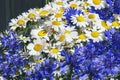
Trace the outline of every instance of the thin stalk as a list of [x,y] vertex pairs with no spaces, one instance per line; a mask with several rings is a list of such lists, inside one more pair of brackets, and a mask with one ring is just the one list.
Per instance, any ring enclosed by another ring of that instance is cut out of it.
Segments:
[[49,0],[45,0],[46,5],[48,1]]
[[89,80],[92,80],[92,76],[90,74],[89,76]]

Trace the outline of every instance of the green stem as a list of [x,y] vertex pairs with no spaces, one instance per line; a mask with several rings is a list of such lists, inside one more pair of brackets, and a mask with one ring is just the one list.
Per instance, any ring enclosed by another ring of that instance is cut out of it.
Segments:
[[92,76],[90,74],[89,76],[89,80],[92,80]]
[[47,1],[49,0],[45,0],[45,4],[47,4]]
[[73,67],[71,67],[70,70],[70,76],[67,76],[71,79],[72,79]]

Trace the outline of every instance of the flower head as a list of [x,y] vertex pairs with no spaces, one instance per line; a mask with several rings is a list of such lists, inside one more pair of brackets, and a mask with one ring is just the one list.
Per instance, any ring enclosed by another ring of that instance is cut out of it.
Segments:
[[19,52],[20,49],[22,49],[23,45],[21,40],[17,39],[17,36],[15,32],[9,32],[6,36],[2,37],[1,41],[2,45],[2,47],[6,50],[7,50],[8,53],[12,53]]
[[68,8],[70,9],[66,9],[63,14],[63,17],[64,15],[67,22],[67,25],[72,26],[74,26],[73,22],[72,24],[71,16],[78,15],[80,15],[82,12],[79,10],[72,8]]

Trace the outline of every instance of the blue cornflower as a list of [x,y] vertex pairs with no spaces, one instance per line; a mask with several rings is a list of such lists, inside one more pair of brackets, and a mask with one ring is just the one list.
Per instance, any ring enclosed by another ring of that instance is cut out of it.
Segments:
[[114,29],[111,29],[107,31],[106,30],[105,34],[107,38],[107,40],[101,42],[95,43],[94,44],[92,40],[90,40],[85,46],[79,47],[75,47],[74,51],[75,52],[71,54],[69,53],[65,50],[62,51],[61,55],[65,57],[66,61],[64,62],[64,66],[68,65],[73,68],[72,79],[79,79],[86,80],[88,78],[90,79],[91,78],[95,80],[101,79],[102,80],[107,79],[108,75],[109,77],[113,77],[117,75],[120,71],[120,62],[119,64],[120,58],[120,33],[119,31]]
[[67,24],[65,25],[72,26],[77,26],[73,24],[71,18],[71,16],[79,15],[83,13],[79,10],[72,8],[68,8],[70,9],[66,9],[63,14],[63,15],[67,21]]
[[[0,72],[1,76],[5,77],[7,79],[11,78],[9,77],[14,78],[12,77],[19,74],[15,74],[17,73],[21,73],[23,68],[24,68],[24,66],[27,62],[27,60],[24,56],[20,55],[24,53],[22,49],[23,45],[22,47],[22,42],[18,39],[17,38],[17,34],[16,36],[15,32],[10,32],[4,36],[0,39],[0,41],[2,44],[0,47],[0,52],[1,50],[0,57]],[[5,53],[6,51],[6,55]]]
[[103,74],[106,76],[111,76],[112,77],[116,76],[116,73],[117,75],[120,71],[119,72],[120,67],[119,69],[120,65],[119,63],[118,65],[117,57],[114,55],[115,53],[111,51],[109,51],[103,56],[101,57],[105,58],[103,60],[104,64],[102,65],[104,66],[103,70]]
[[[111,30],[105,31],[105,35],[107,36],[107,42],[106,42],[108,46],[111,46],[109,48],[115,51],[115,52],[118,51],[119,53],[120,49],[120,32],[119,31],[114,29],[109,29]],[[109,44],[108,45],[108,43],[109,43]]]
[[113,34],[117,31],[113,28],[110,29],[104,32],[105,36],[109,39],[111,39]]
[[5,36],[1,38],[2,48],[4,49],[9,53],[15,53],[15,52],[20,50],[23,46],[22,42],[21,41],[17,39],[17,36],[15,32],[9,32],[8,35]]
[[108,20],[112,22],[113,20],[114,22],[114,18],[113,14],[120,14],[120,0],[106,0],[107,4],[108,2],[108,7],[101,9],[95,10],[95,8],[93,7],[91,7],[90,11],[94,13],[100,14],[99,15],[100,19],[104,20]]
[[103,76],[101,73],[103,67],[102,64],[99,63],[102,63],[99,56],[97,56],[95,47],[93,46],[95,45],[90,45],[85,48],[82,47],[80,48],[76,46],[73,54],[67,53],[66,51],[62,51],[62,57],[63,55],[66,59],[66,65],[68,65],[73,68],[72,79],[79,79],[86,80],[86,79],[90,77],[88,76],[92,76],[92,78],[97,79],[95,78],[99,79],[97,78],[101,79]]
[[94,6],[93,8],[92,6],[90,11],[93,13],[95,13],[99,15],[100,19],[105,20],[107,20],[111,22],[115,19],[114,18],[113,13],[111,8],[105,8],[97,10],[95,10]]
[[109,8],[111,8],[114,14],[120,14],[120,0],[106,0],[109,5]]
[[[27,61],[26,58],[21,56],[22,55],[16,54],[5,54],[7,55],[3,54],[0,54],[1,58],[0,67],[0,71],[1,73],[0,74],[7,79],[11,78],[10,77],[14,78],[12,77],[19,74],[16,74],[17,72],[20,73],[22,69],[23,69],[25,64],[26,64]],[[3,58],[3,59],[2,60],[2,58]]]
[[106,0],[106,1],[109,5],[110,8],[112,8],[113,2],[113,0]]
[[105,8],[97,10],[96,11],[94,7],[91,7],[90,11],[93,12],[97,13],[98,15],[99,13],[99,17],[103,20],[105,20],[114,21],[114,17],[113,14],[120,14],[120,0],[106,0],[106,2],[107,2],[109,6]]
[[113,9],[114,13],[119,14],[120,14],[120,0],[115,0],[114,2]]
[[30,79],[37,80],[42,80],[46,78],[46,79],[53,80],[54,79],[53,74],[53,73],[56,69],[57,65],[57,62],[51,59],[46,59],[42,62],[44,63],[36,63],[36,64],[34,68],[35,71],[31,73],[30,71],[26,73],[28,74],[25,74],[29,77],[26,77],[26,80],[32,80]]

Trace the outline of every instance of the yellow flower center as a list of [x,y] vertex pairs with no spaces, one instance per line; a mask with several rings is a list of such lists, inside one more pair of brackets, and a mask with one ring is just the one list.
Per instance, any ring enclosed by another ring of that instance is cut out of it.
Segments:
[[101,2],[101,0],[92,0],[92,1],[95,5],[99,5]]
[[80,40],[84,40],[88,37],[84,34],[80,34],[79,37]]
[[67,30],[65,30],[64,34],[71,34],[71,31]]
[[60,22],[58,21],[53,21],[52,24],[58,26],[60,26]]
[[36,62],[34,63],[40,63],[44,61],[39,59],[34,61]]
[[59,39],[60,43],[61,42],[65,40],[65,35],[61,35]]
[[112,26],[116,27],[120,26],[120,25],[118,21],[114,21],[113,23],[112,21]]
[[89,14],[88,18],[91,19],[95,19],[95,15],[93,14]]
[[62,14],[60,13],[56,13],[55,16],[57,18],[61,18],[62,16]]
[[35,52],[36,51],[38,51],[42,50],[42,45],[40,44],[36,44],[34,47]]
[[105,21],[101,21],[101,25],[107,30],[111,28],[111,27],[107,25]]
[[21,39],[24,41],[28,39],[25,37]]
[[58,48],[52,48],[51,51],[53,54],[58,54],[59,50]]
[[101,24],[103,27],[107,26],[106,22],[105,21],[101,21]]
[[57,5],[62,5],[64,3],[61,1],[56,2]]
[[19,19],[17,22],[17,24],[22,25],[26,22],[22,19]]
[[71,4],[70,7],[73,8],[77,8],[77,4]]
[[83,12],[87,14],[89,11],[90,10],[83,10],[85,11]]
[[46,10],[42,10],[40,13],[41,16],[44,16],[48,14],[48,11]]
[[47,32],[46,30],[42,30],[38,32],[38,36],[42,37],[46,36]]
[[64,8],[62,8],[58,10],[61,14],[62,13],[64,12]]
[[85,20],[83,16],[79,16],[76,18],[78,22],[84,22]]
[[95,38],[99,37],[100,33],[96,31],[92,31],[94,32],[91,32],[91,36],[94,38]]
[[85,2],[84,3],[83,5],[87,7],[88,5],[89,7],[89,3]]
[[35,18],[36,15],[34,13],[30,13],[28,16],[28,18],[33,18],[31,19]]

